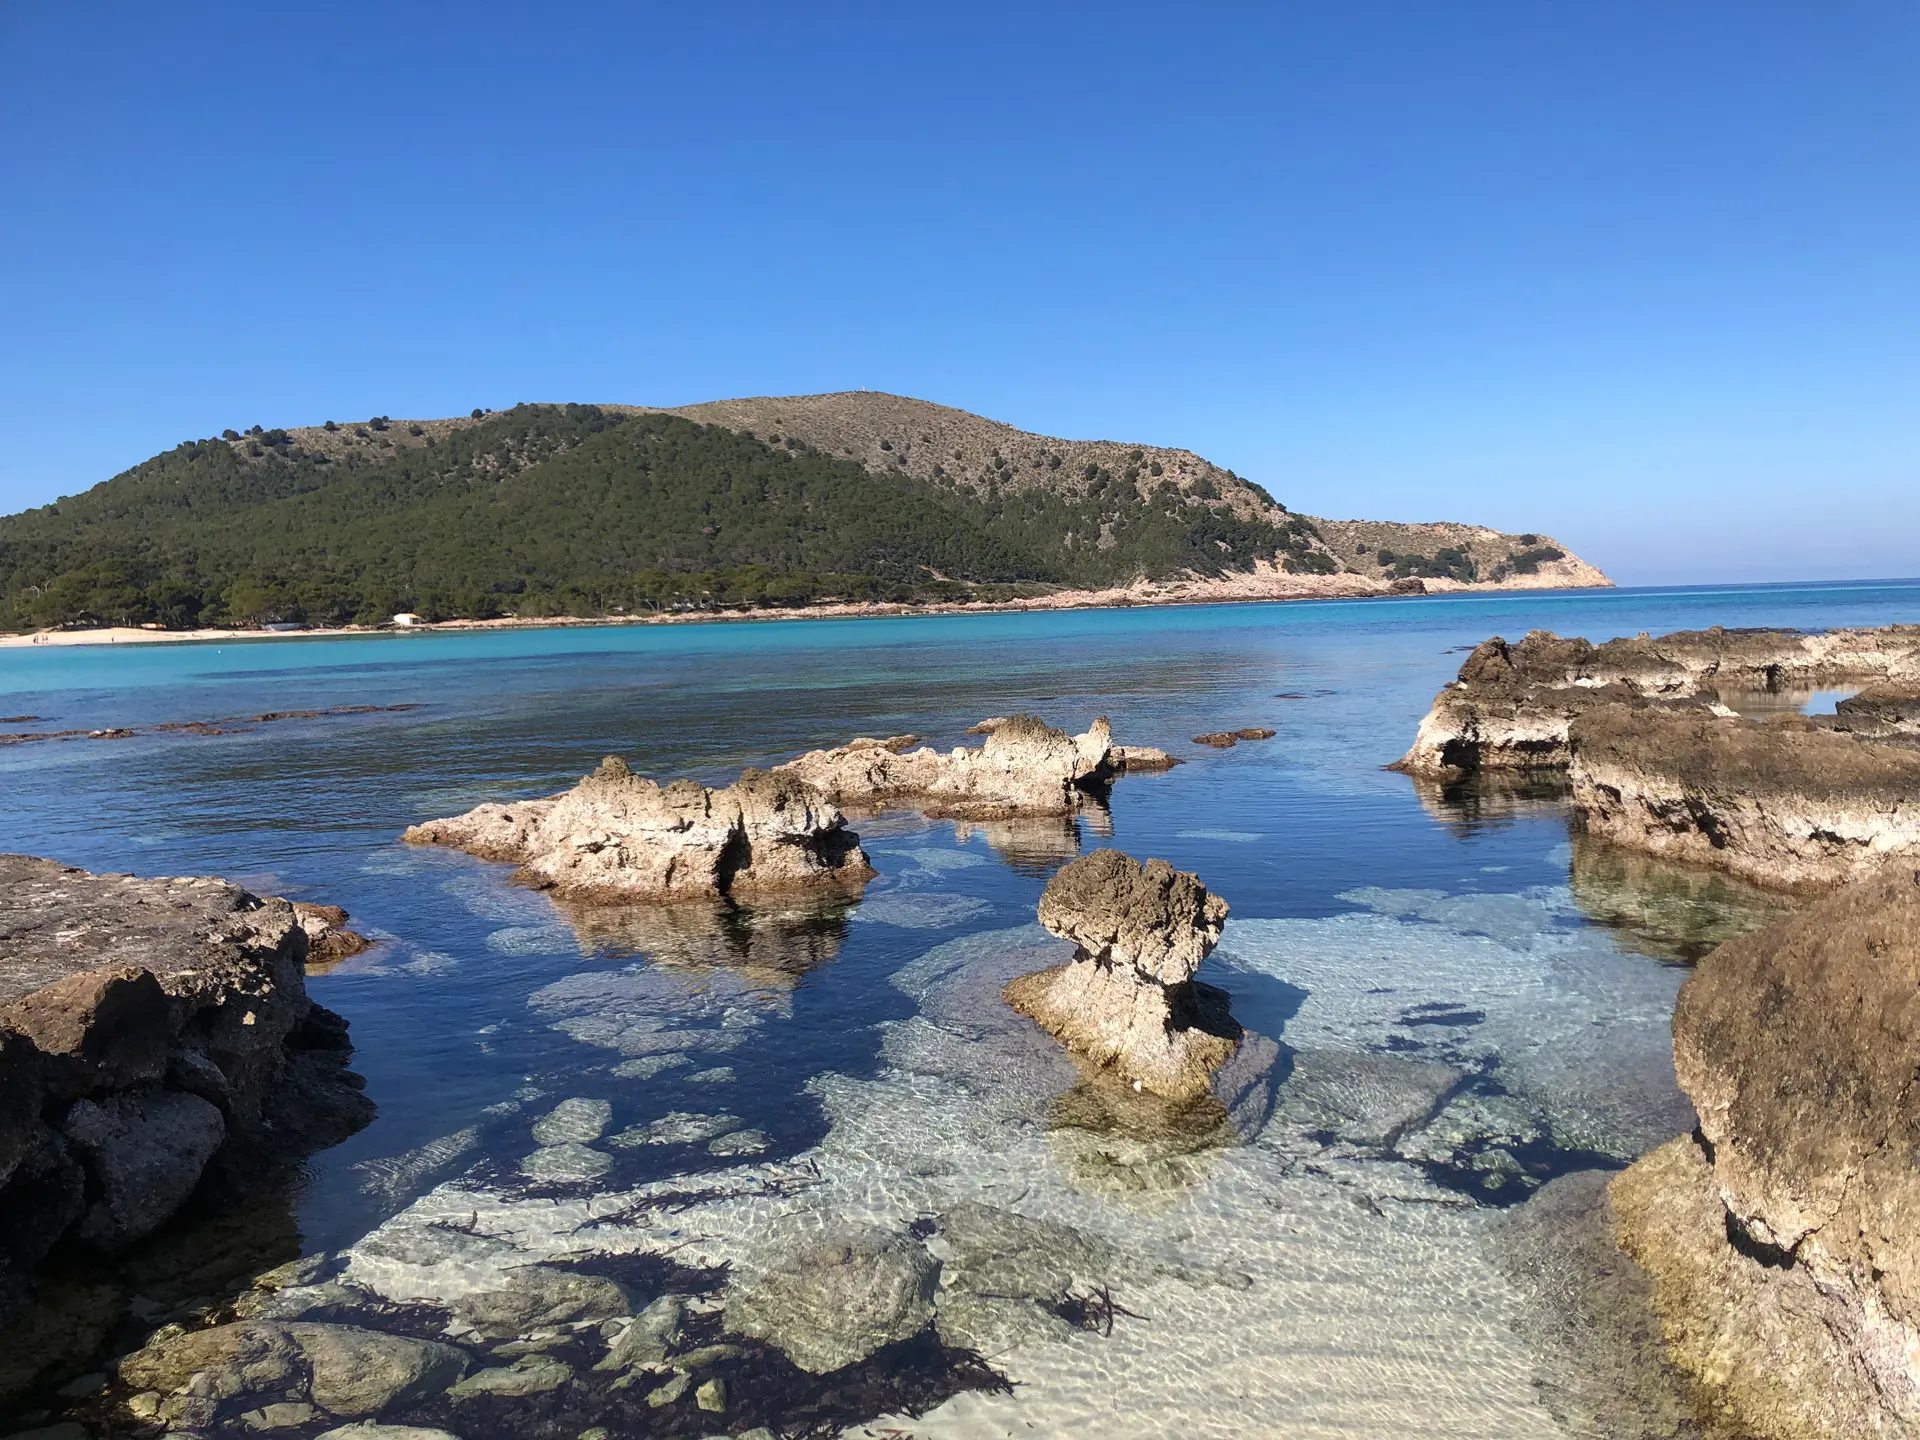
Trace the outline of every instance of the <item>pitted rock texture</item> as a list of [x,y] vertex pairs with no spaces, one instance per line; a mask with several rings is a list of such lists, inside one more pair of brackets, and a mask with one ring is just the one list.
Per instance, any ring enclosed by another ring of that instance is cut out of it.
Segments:
[[[544,799],[480,806],[465,815],[416,825],[404,833],[406,843],[450,846],[485,859],[519,863],[518,879],[562,896],[601,902],[729,896],[861,884],[873,874],[856,836],[821,792],[790,773],[746,770],[732,786],[715,790],[686,779],[664,785],[634,774],[619,757],[610,757],[569,792]],[[871,754],[892,754],[877,744]]]
[[1241,1036],[1221,991],[1193,982],[1193,973],[1218,941],[1229,908],[1223,899],[1209,894],[1197,877],[1156,859],[1142,864],[1116,850],[1099,850],[1061,869],[1048,884],[1037,909],[1041,924],[1078,947],[1073,962],[1008,982],[1004,998],[1077,1054],[1140,1088],[1174,1100],[1198,1099],[1209,1092],[1212,1075],[1233,1055]]
[[1585,832],[1609,842],[1676,861],[1713,866],[1760,885],[1813,892],[1866,875],[1894,854],[1920,849],[1920,747],[1859,738],[1799,716],[1780,716],[1763,723],[1701,712],[1679,713],[1611,707],[1582,716],[1570,727],[1572,799]]
[[97,875],[32,856],[0,855],[0,1227],[0,1267],[30,1274],[62,1240],[99,1252],[121,1253],[169,1220],[217,1167],[226,1183],[243,1184],[343,1138],[371,1119],[372,1107],[344,1066],[349,1050],[345,1021],[309,1001],[302,976],[308,937],[287,901],[259,898],[222,880]]
[[927,747],[901,752],[878,742],[864,742],[806,754],[774,771],[807,782],[834,803],[867,810],[895,807],[918,808],[929,814],[984,821],[1020,815],[1065,815],[1076,811],[1089,793],[1100,793],[1120,767],[1113,754],[1110,727],[1105,717],[1097,718],[1087,732],[1073,737],[1029,715],[994,719],[984,744],[976,748],[959,747],[944,754]]
[[1712,629],[1607,641],[1599,646],[1537,630],[1512,646],[1498,636],[1477,646],[1423,720],[1413,746],[1395,767],[1420,776],[1451,781],[1480,771],[1564,767],[1569,764],[1568,729],[1577,717],[1611,704],[1700,707],[1719,701],[1722,694],[1861,685],[1903,687],[1920,681],[1920,626],[1895,626],[1808,634],[1793,631]]
[[1674,1021],[1676,1071],[1700,1114],[1698,1136],[1674,1141],[1634,1165],[1612,1184],[1620,1242],[1649,1272],[1669,1349],[1731,1430],[1766,1439],[1920,1435],[1920,1136],[1913,1077],[1920,1072],[1920,864],[1899,861],[1760,932],[1729,942],[1704,960],[1681,994]]

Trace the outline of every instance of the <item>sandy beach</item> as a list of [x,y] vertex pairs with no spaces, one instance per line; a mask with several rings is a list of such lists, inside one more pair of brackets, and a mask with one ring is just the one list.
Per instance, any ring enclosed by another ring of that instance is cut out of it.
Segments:
[[1597,587],[1572,582],[1547,565],[1536,575],[1511,577],[1503,582],[1466,584],[1444,579],[1426,579],[1423,592],[1396,591],[1389,583],[1353,574],[1321,575],[1289,573],[1269,565],[1251,572],[1218,577],[1141,583],[1098,590],[1063,590],[1050,595],[1009,601],[914,604],[854,603],[728,611],[694,611],[599,617],[504,617],[482,620],[461,619],[405,625],[314,627],[297,630],[210,628],[184,630],[127,626],[52,630],[0,636],[0,647],[257,641],[492,630],[870,618],[896,616],[1368,598],[1405,598],[1409,594]]

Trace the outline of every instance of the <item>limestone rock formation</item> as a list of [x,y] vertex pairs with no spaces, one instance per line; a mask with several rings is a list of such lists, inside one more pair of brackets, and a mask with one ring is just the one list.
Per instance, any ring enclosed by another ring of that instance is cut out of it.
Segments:
[[1818,890],[1865,875],[1892,854],[1920,848],[1920,748],[1860,738],[1794,715],[1757,723],[1697,710],[1683,713],[1612,706],[1583,715],[1570,727],[1572,796],[1581,823],[1589,835],[1664,858],[1719,868],[1752,882],[1783,889]]
[[1241,1033],[1228,1014],[1225,993],[1192,981],[1195,971],[1220,937],[1228,909],[1225,901],[1209,894],[1195,875],[1176,871],[1162,859],[1140,863],[1116,850],[1099,850],[1061,869],[1049,883],[1038,906],[1040,923],[1078,947],[1073,962],[1008,982],[1006,1001],[1086,1059],[1140,1088],[1173,1100],[1192,1100],[1207,1095],[1212,1074],[1235,1052]]
[[1445,780],[1497,769],[1562,768],[1569,764],[1568,730],[1575,718],[1607,704],[1709,704],[1739,694],[1850,685],[1903,687],[1920,680],[1920,625],[1810,633],[1788,631],[1712,629],[1607,641],[1599,646],[1537,630],[1512,646],[1498,636],[1480,644],[1462,665],[1457,680],[1439,693],[1411,748],[1395,767],[1416,775]]
[[[229,1192],[337,1142],[370,1120],[373,1108],[346,1067],[346,1022],[308,1000],[302,973],[308,939],[291,906],[216,879],[153,879],[94,874],[30,856],[0,855],[0,1328],[0,1342],[53,1325],[30,1278],[58,1247],[75,1258],[118,1256],[164,1225],[210,1179]],[[0,1392],[30,1383],[38,1366],[53,1359],[30,1345],[13,1350]]]
[[[619,757],[610,757],[570,791],[543,799],[481,806],[462,816],[415,825],[404,833],[406,843],[452,846],[484,859],[519,863],[518,879],[565,897],[604,902],[745,895],[810,887],[858,885],[873,875],[866,857],[840,813],[799,775],[748,769],[733,785],[715,790],[686,779],[663,785],[634,774]],[[878,741],[860,754],[891,755]]]
[[1082,735],[1071,736],[1029,715],[993,720],[984,745],[976,748],[959,747],[943,755],[929,747],[903,752],[869,741],[810,753],[776,768],[773,773],[806,782],[834,803],[867,810],[910,806],[930,814],[983,821],[1017,815],[1057,815],[1074,813],[1089,792],[1101,792],[1117,770],[1108,721],[1102,716]]
[[1681,994],[1674,1021],[1676,1067],[1700,1117],[1699,1132],[1656,1150],[1613,1182],[1612,1197],[1620,1243],[1647,1270],[1671,1355],[1727,1429],[1764,1440],[1813,1440],[1920,1434],[1920,1157],[1920,1114],[1912,1100],[1913,1075],[1920,1069],[1920,864],[1899,862],[1707,957]]

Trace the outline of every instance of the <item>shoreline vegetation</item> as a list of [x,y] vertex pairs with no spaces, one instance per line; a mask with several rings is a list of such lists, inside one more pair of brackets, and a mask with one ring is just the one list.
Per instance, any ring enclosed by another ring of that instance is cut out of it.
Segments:
[[1410,593],[1457,588],[1603,586],[1612,582],[1550,536],[1461,524],[1325,520],[1295,513],[1260,486],[1189,451],[1032,435],[963,411],[894,396],[863,393],[720,402],[673,412],[595,405],[528,405],[452,419],[261,429],[187,441],[73,497],[0,519],[0,632],[104,631],[114,644],[138,631],[226,638],[261,629],[348,633],[394,621],[471,622],[825,616]]
[[1611,588],[1611,584],[1581,585],[1558,580],[1544,584],[1529,576],[1478,584],[1436,580],[1384,584],[1354,575],[1302,576],[1265,565],[1254,572],[1202,579],[1138,582],[1133,585],[992,600],[903,602],[829,601],[810,605],[713,608],[596,616],[503,616],[373,624],[168,628],[158,625],[54,628],[0,633],[0,647],[333,639],[393,635],[808,620],[855,619],[1359,599],[1402,599],[1451,594],[1527,590]]

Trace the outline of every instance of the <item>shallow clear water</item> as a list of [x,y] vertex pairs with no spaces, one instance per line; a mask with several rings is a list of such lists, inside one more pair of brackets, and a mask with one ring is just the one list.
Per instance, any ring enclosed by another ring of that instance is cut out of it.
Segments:
[[[335,1253],[454,1180],[517,1215],[532,1122],[569,1096],[611,1103],[612,1167],[590,1183],[533,1195],[630,1194],[661,1182],[706,1196],[673,1244],[713,1265],[744,1264],[793,1216],[843,1214],[899,1225],[973,1198],[1106,1237],[1136,1259],[1112,1294],[1153,1320],[1012,1345],[995,1362],[1020,1383],[1013,1396],[966,1392],[906,1426],[934,1433],[1334,1434],[1497,1434],[1586,1433],[1528,1334],[1527,1297],[1496,1254],[1499,1216],[1551,1174],[1617,1164],[1685,1124],[1664,1044],[1678,961],[1767,913],[1764,898],[1574,849],[1553,795],[1439,796],[1387,771],[1465,646],[1538,626],[1591,638],[1722,624],[1814,627],[1920,621],[1920,583],[1459,596],[1414,600],[0,652],[0,713],[41,717],[6,730],[90,730],[365,705],[412,709],[0,747],[0,845],[100,870],[225,874],[264,892],[341,904],[380,946],[308,983],[317,999],[348,1016],[378,1120],[310,1165],[293,1203],[304,1248]],[[968,827],[900,815],[858,825],[881,876],[858,905],[719,928],[638,911],[569,912],[467,856],[398,846],[404,826],[492,799],[552,792],[615,752],[643,773],[718,781],[852,735],[914,733],[945,749],[976,719],[1021,709],[1075,729],[1106,713],[1120,742],[1161,745],[1189,762],[1165,775],[1127,778],[1078,826]],[[1047,960],[1032,910],[1053,868],[1099,843],[1195,870],[1234,910],[1209,975],[1280,1057],[1224,1143],[1187,1146],[1113,1122],[1063,1122],[1059,1061],[989,1014],[996,965]],[[1197,733],[1259,724],[1278,735],[1224,752],[1191,744]],[[1180,1357],[1199,1344],[1219,1357],[1204,1377]]]

